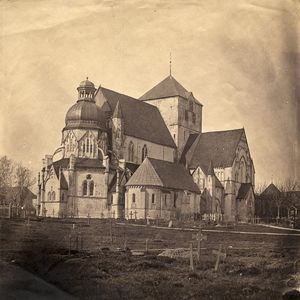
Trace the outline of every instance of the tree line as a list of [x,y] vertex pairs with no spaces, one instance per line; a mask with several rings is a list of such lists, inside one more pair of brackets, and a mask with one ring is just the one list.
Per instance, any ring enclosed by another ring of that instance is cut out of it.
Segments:
[[24,203],[27,191],[36,183],[36,179],[33,175],[32,171],[18,162],[16,162],[6,156],[1,156],[0,159],[0,204],[5,205],[11,204],[16,207],[22,206]]

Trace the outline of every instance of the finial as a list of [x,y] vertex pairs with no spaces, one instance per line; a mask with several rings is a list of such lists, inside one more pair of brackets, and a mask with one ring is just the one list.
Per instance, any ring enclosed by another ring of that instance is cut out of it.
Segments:
[[87,75],[86,80],[88,80],[88,76]]
[[170,59],[169,64],[170,72],[170,76],[172,76],[172,72],[171,74],[172,70],[171,67],[172,69],[172,62],[171,51],[170,53]]

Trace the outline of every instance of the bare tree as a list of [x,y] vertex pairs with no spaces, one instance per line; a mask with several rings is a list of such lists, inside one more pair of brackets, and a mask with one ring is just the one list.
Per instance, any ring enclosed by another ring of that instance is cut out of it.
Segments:
[[32,171],[27,168],[23,166],[20,163],[16,165],[14,175],[14,183],[15,187],[12,191],[12,200],[17,207],[23,206],[25,203],[26,198],[28,189],[34,185],[36,181],[34,177],[33,176]]
[[267,187],[268,186],[266,182],[262,182],[264,183],[260,183],[256,184],[255,189],[255,191],[254,191],[256,195],[260,195]]
[[284,200],[284,204],[287,209],[290,210],[290,209],[295,207],[300,204],[299,202],[300,200],[297,196],[295,192],[295,191],[299,190],[299,182],[295,180],[291,179],[288,179],[282,183],[280,187],[280,189],[283,195]]
[[10,187],[12,186],[13,181],[13,177],[14,165],[12,161],[6,156],[2,156],[1,158],[0,156],[0,200],[1,202],[5,202],[6,201],[6,197]]

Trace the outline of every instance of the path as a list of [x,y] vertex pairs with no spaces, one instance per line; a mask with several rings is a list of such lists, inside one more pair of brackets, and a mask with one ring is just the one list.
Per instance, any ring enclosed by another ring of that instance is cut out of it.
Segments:
[[[237,234],[256,235],[264,235],[283,236],[293,236],[300,237],[300,232],[299,234],[287,233],[277,233],[267,232],[239,231],[226,230],[210,229],[202,229],[202,232],[219,233],[228,233]],[[145,227],[161,229],[170,230],[188,231],[197,232],[200,230],[198,228],[192,229],[194,228],[186,228],[170,227],[172,228],[167,227],[148,225],[139,224],[135,224],[127,223],[129,224],[123,223],[116,223],[117,225],[130,226]]]
[[6,262],[0,260],[0,291],[1,299],[12,299],[33,300],[37,300],[41,299],[45,300],[50,299],[69,300],[76,299],[60,289],[46,282],[40,278],[16,265],[10,264]]

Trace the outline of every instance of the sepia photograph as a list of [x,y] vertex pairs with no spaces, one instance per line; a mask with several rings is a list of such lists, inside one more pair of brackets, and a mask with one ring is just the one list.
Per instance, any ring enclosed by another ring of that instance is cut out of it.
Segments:
[[137,300],[181,300],[300,299],[300,0],[0,0],[0,300],[70,299]]

